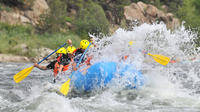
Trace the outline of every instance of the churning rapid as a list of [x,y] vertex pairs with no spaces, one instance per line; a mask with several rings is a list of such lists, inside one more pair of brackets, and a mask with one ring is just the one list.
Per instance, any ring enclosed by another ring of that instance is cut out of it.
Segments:
[[[150,112],[200,112],[200,59],[198,56],[199,49],[195,47],[195,43],[194,42],[197,37],[196,33],[190,31],[185,29],[184,26],[172,31],[166,28],[165,24],[160,23],[151,25],[147,24],[143,24],[135,27],[128,31],[119,28],[112,36],[102,38],[94,37],[95,43],[98,47],[93,47],[89,49],[88,54],[94,56],[91,63],[93,64],[100,61],[113,61],[121,64],[121,58],[127,55],[129,56],[125,63],[134,64],[136,69],[141,71],[145,78],[145,84],[137,89],[124,89],[122,82],[126,79],[120,79],[114,84],[109,85],[109,88],[102,90],[96,91],[90,94],[76,95],[72,92],[66,97],[56,93],[61,85],[60,83],[56,84],[52,83],[53,76],[51,71],[42,71],[36,68],[30,73],[28,77],[18,84],[13,81],[13,75],[17,73],[24,68],[32,66],[32,64],[20,63],[0,63],[0,112]],[[170,63],[165,66],[158,63],[148,55],[144,55],[143,51],[153,54],[157,54],[169,57],[178,60],[174,63]],[[129,45],[129,41],[133,41],[133,45]],[[196,59],[190,60],[194,57],[198,57]],[[70,73],[65,73],[66,76]]]

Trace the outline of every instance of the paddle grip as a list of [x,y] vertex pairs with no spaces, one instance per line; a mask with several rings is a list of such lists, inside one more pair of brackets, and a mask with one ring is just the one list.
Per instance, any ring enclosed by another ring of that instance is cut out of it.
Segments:
[[62,47],[63,47],[67,44],[65,42],[63,45],[58,48],[50,54],[37,63],[38,64],[39,64],[45,60],[50,56],[53,54]]

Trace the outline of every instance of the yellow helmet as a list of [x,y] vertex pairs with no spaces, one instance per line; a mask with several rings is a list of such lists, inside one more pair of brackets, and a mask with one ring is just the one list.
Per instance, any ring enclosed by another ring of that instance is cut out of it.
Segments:
[[82,40],[80,43],[80,48],[85,49],[87,48],[90,43],[88,40]]
[[66,54],[66,49],[63,47],[61,48],[60,49],[55,52],[57,53],[61,53]]
[[134,41],[129,41],[129,44],[130,46],[133,45]]
[[67,49],[67,53],[71,54],[77,49],[73,46],[68,46]]

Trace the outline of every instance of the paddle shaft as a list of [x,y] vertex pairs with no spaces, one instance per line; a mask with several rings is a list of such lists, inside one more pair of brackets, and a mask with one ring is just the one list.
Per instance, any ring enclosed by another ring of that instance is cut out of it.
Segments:
[[39,64],[45,60],[50,56],[53,54],[62,47],[63,47],[67,44],[65,42],[64,44],[55,50],[50,54],[37,63],[38,64]]

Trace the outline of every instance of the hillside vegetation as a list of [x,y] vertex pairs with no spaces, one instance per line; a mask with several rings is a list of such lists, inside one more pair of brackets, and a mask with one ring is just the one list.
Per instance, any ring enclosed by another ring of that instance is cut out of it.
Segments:
[[[88,32],[98,35],[100,33],[107,35],[111,33],[113,25],[125,28],[128,26],[124,20],[124,7],[131,4],[131,3],[141,1],[145,3],[152,4],[158,8],[163,10],[163,5],[167,6],[167,11],[173,13],[178,18],[182,21],[185,21],[186,28],[190,28],[196,32],[200,32],[198,28],[200,24],[200,0],[46,0],[50,9],[45,13],[40,16],[39,22],[35,25],[11,25],[4,23],[0,23],[0,53],[8,53],[33,57],[35,56],[31,49],[36,48],[42,47],[46,47],[54,49],[63,44],[68,39],[72,39],[74,45],[78,47],[80,39],[88,38]],[[0,0],[0,11],[26,10],[30,10],[35,0]],[[16,46],[21,44],[24,43],[29,47],[30,51],[28,52],[21,52],[21,48]],[[197,39],[197,45],[199,42]]]

